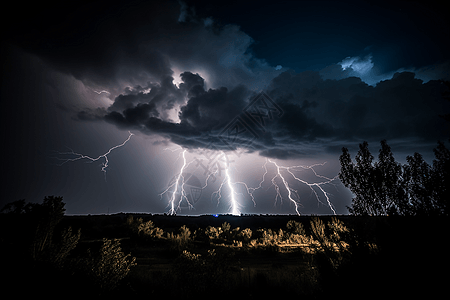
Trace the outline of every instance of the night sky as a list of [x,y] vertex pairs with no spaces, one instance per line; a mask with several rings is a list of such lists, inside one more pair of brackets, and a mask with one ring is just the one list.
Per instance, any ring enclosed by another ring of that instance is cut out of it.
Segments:
[[[290,196],[299,204],[298,211],[303,214],[346,214],[353,195],[336,179],[324,185],[306,185],[330,181],[338,174],[340,149],[348,146],[354,158],[359,142],[368,141],[373,155],[377,155],[380,141],[386,139],[398,161],[405,162],[406,156],[419,151],[431,164],[438,139],[449,143],[449,123],[439,116],[450,113],[450,102],[442,97],[449,89],[441,80],[450,80],[450,17],[443,1],[184,1],[77,1],[69,5],[56,3],[9,4],[2,22],[1,66],[2,144],[2,195],[0,205],[20,199],[38,203],[47,195],[63,196],[67,214],[98,214],[122,212],[166,213],[170,211],[171,192],[185,160],[186,192],[193,207],[182,202],[178,214],[231,213],[231,191],[225,177],[229,174],[240,213],[296,214],[295,204],[290,200],[283,177],[275,177],[277,167],[304,166],[280,171],[287,184],[299,194]],[[102,169],[105,158],[82,159],[71,152],[97,158],[119,144],[107,156],[106,174]],[[278,185],[281,197],[275,197]]]

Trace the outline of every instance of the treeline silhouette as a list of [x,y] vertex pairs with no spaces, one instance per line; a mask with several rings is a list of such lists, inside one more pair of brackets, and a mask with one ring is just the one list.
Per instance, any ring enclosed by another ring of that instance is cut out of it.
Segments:
[[[73,295],[162,295],[189,298],[210,293],[221,293],[229,296],[235,293],[250,299],[267,295],[315,296],[326,293],[333,285],[338,275],[347,274],[346,268],[354,259],[369,258],[377,255],[378,249],[374,241],[366,235],[345,225],[343,221],[335,217],[322,219],[317,217],[288,221],[283,228],[260,228],[256,229],[233,227],[226,221],[219,226],[198,227],[194,224],[190,227],[184,225],[178,228],[171,227],[170,220],[179,217],[168,217],[161,228],[152,221],[130,215],[125,219],[114,216],[94,216],[64,217],[65,205],[61,197],[45,197],[42,204],[25,203],[24,199],[7,204],[0,215],[2,255],[9,258],[3,267],[4,273],[9,275],[2,282],[13,291],[14,296],[22,296],[31,291],[33,295],[56,296],[69,292]],[[123,241],[127,250],[138,256],[138,260],[120,249]],[[100,238],[116,233],[121,240]],[[82,231],[90,231],[83,241]],[[163,263],[164,269],[153,267]]]
[[189,299],[212,294],[216,298],[241,298],[250,299],[285,296],[290,297],[322,298],[334,296],[337,290],[356,297],[383,296],[387,293],[394,296],[415,295],[418,291],[441,296],[445,277],[441,275],[449,268],[445,244],[445,231],[448,226],[448,216],[450,151],[440,142],[434,152],[436,157],[432,165],[427,164],[419,153],[407,157],[407,165],[396,162],[386,141],[382,141],[378,161],[374,162],[366,142],[361,144],[354,163],[345,147],[340,158],[341,166],[340,179],[354,194],[349,216],[218,216],[184,217],[160,215],[139,215],[125,214],[94,216],[64,216],[65,204],[62,197],[46,196],[41,204],[30,203],[20,200],[6,204],[0,211],[0,251],[5,261],[2,268],[4,274],[2,282],[12,296],[36,295],[54,297],[69,293],[73,296],[160,296]]
[[434,150],[435,158],[430,166],[419,153],[407,157],[407,164],[397,163],[386,140],[382,140],[377,162],[373,162],[374,158],[368,148],[368,143],[364,142],[359,145],[359,150],[353,162],[347,148],[343,147],[340,159],[341,169],[339,177],[345,187],[349,188],[354,195],[349,212],[354,215],[389,216],[395,215],[408,216],[449,216],[450,186],[450,152],[441,141]]
[[429,284],[441,285],[443,278],[440,274],[445,270],[445,240],[442,233],[448,224],[447,217],[422,217],[306,216],[210,216],[190,217],[122,214],[94,216],[64,216],[64,204],[61,197],[46,197],[42,204],[31,204],[21,200],[7,204],[0,215],[1,245],[2,257],[7,258],[1,269],[6,274],[1,281],[16,296],[30,295],[57,296],[69,293],[73,296],[160,296],[188,299],[211,294],[222,299],[229,297],[251,299],[283,296],[317,298],[332,296],[338,291],[347,291],[356,297],[364,297],[368,294],[382,296],[387,292],[398,296],[413,293],[419,289],[428,291]]
[[83,285],[86,291],[100,294],[114,289],[120,280],[128,274],[136,259],[122,253],[119,240],[115,239],[102,239],[102,244],[96,247],[85,249],[74,256],[73,251],[79,243],[81,235],[81,229],[73,232],[71,227],[64,228],[60,226],[65,211],[63,197],[46,196],[42,204],[32,203],[27,203],[23,200],[14,201],[4,206],[1,211],[1,240],[3,257],[9,257],[3,267],[3,271],[8,275],[9,287],[14,287],[11,294],[16,296],[29,291],[20,287],[27,286],[32,288],[33,293],[54,296],[61,292],[72,289],[77,285]]

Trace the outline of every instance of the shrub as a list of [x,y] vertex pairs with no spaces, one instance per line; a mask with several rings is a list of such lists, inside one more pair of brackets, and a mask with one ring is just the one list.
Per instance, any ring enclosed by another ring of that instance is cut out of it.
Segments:
[[238,236],[242,238],[242,242],[243,241],[247,243],[249,242],[252,236],[252,230],[248,228],[243,229],[241,232],[240,232]]
[[215,228],[217,227],[209,226],[208,226],[205,231],[205,233],[209,238],[211,240],[218,239],[221,235],[223,231],[221,227]]
[[185,245],[189,242],[191,234],[189,228],[184,225],[180,228],[180,234],[178,236],[178,240],[179,240],[181,244]]
[[51,260],[57,267],[62,267],[66,259],[69,254],[77,245],[81,235],[81,231],[80,228],[76,234],[72,234],[72,228],[70,227],[62,231],[61,237],[61,241],[53,246],[51,250]]
[[150,220],[146,222],[142,222],[138,225],[137,230],[138,234],[149,235],[151,235],[152,231],[154,228],[154,223]]
[[291,220],[287,223],[286,227],[288,231],[294,234],[302,235],[306,235],[305,230],[302,223],[294,221],[295,220]]
[[167,234],[167,238],[172,241],[173,245],[173,248],[180,251],[185,250],[188,245],[189,245],[190,241],[191,232],[190,232],[189,228],[184,225],[180,228],[180,233],[176,235],[172,234],[174,233]]
[[56,225],[61,221],[64,215],[65,207],[64,209],[65,204],[62,200],[62,197],[48,196],[50,197],[45,197],[43,203],[34,205],[32,210],[30,212],[30,217],[36,219],[35,232],[31,247],[31,254],[34,260],[46,260],[50,249],[52,248],[53,236]]
[[328,221],[327,228],[321,219],[316,217],[311,220],[311,227],[314,238],[318,241],[319,246],[318,248],[326,257],[329,262],[331,267],[335,269],[341,265],[344,259],[346,254],[348,254],[348,248],[349,244],[343,240],[345,234],[349,233],[349,229],[345,226],[343,222],[339,220],[335,217],[332,218],[331,222]]
[[132,233],[133,233],[141,237],[160,238],[163,236],[164,232],[161,228],[155,227],[153,221],[150,220],[144,223],[142,218],[139,218],[135,220],[131,214],[127,219],[126,222],[127,226],[131,229]]
[[124,254],[121,250],[120,241],[116,239],[111,240],[104,238],[103,240],[103,244],[100,249],[98,255],[94,257],[90,257],[85,260],[88,275],[92,277],[95,282],[99,285],[101,289],[110,290],[115,288],[120,280],[127,276],[131,268],[136,265],[134,256],[132,259],[130,254]]
[[228,222],[224,222],[221,226],[221,231],[222,231],[220,235],[224,240],[226,240],[230,238],[230,232],[231,234],[230,228],[231,230],[231,226]]
[[149,237],[160,238],[162,237],[164,232],[161,228],[155,227],[153,222],[150,220],[148,221],[140,224],[138,228],[138,234]]

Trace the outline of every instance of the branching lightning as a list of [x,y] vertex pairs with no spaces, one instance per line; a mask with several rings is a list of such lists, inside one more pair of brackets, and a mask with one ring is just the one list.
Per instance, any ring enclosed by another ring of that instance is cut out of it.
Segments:
[[[287,193],[287,198],[293,205],[296,213],[300,216],[300,208],[301,206],[299,192],[294,187],[294,182],[300,183],[307,186],[315,197],[319,204],[328,206],[333,214],[336,214],[336,210],[330,200],[330,194],[324,188],[325,185],[331,184],[331,186],[338,176],[331,178],[318,174],[314,168],[318,166],[323,166],[325,163],[306,166],[302,165],[292,166],[283,166],[270,159],[266,159],[262,167],[264,170],[262,178],[257,187],[249,187],[246,182],[232,180],[229,164],[219,162],[228,162],[225,160],[221,160],[220,157],[225,157],[223,150],[216,158],[213,168],[207,169],[205,183],[201,189],[203,190],[216,181],[217,178],[221,176],[221,170],[225,170],[223,178],[220,182],[218,189],[211,194],[211,200],[215,199],[218,205],[225,197],[229,202],[229,210],[232,215],[240,215],[242,205],[240,199],[244,199],[246,193],[251,199],[255,207],[256,205],[255,192],[263,188],[263,185],[269,172],[268,168],[268,164],[272,164],[275,168],[275,172],[274,176],[270,178],[271,185],[269,188],[273,186],[276,192],[275,199],[275,206],[279,201],[282,205],[284,197],[283,194]],[[180,203],[184,200],[188,203],[189,209],[194,206],[190,203],[184,188],[184,184],[188,179],[184,178],[183,173],[191,163],[197,162],[194,172],[202,165],[202,161],[197,158],[187,163],[186,154],[187,150],[183,150],[179,155],[183,161],[180,171],[173,181],[160,195],[161,199],[164,194],[168,193],[169,197],[170,214],[175,214],[180,208]],[[296,173],[302,170],[309,170],[318,178],[323,179],[321,182],[311,182],[300,178]],[[174,152],[183,148],[176,149],[164,149]],[[321,201],[321,197],[326,198],[326,203]]]
[[283,167],[277,166],[279,165],[270,160],[267,160],[266,163],[268,162],[272,163],[276,166],[277,170],[277,174],[271,179],[271,181],[276,190],[277,194],[276,193],[275,204],[276,202],[279,197],[281,202],[282,200],[282,196],[280,192],[280,189],[278,185],[275,180],[278,176],[281,179],[285,187],[288,192],[288,197],[290,201],[294,204],[295,210],[298,215],[300,215],[298,208],[299,204],[292,198],[292,194],[295,193],[298,199],[299,197],[297,191],[291,188],[286,180],[280,171]]
[[[316,191],[313,187],[318,188],[323,194],[331,211],[332,211],[335,216],[336,212],[331,202],[330,201],[329,194],[324,190],[322,186],[331,183],[339,177],[337,175],[333,178],[329,178],[325,176],[319,175],[317,173],[314,169],[315,166],[322,166],[326,163],[320,164],[316,164],[309,166],[301,166],[303,165],[287,167],[283,166],[279,166],[276,162],[266,158],[266,162],[263,166],[265,170],[262,180],[259,185],[255,190],[261,188],[266,176],[268,172],[267,167],[267,163],[272,163],[276,168],[276,175],[271,179],[272,185],[276,189],[275,205],[278,200],[282,201],[283,197],[280,191],[280,187],[276,181],[277,177],[281,180],[285,189],[287,190],[288,194],[288,198],[294,205],[296,213],[300,215],[299,209],[300,203],[299,201],[300,197],[298,191],[289,186],[289,184],[285,177],[282,173],[283,170],[290,174],[295,181],[299,182],[308,186],[314,194],[318,202],[323,204],[319,196]],[[315,175],[315,176],[327,180],[320,182],[314,183],[310,183],[297,177],[293,172],[299,169],[310,169]],[[296,200],[293,197],[294,194],[295,196]]]
[[[256,203],[253,194],[255,188],[251,188],[244,182],[233,182],[230,175],[229,170],[229,165],[227,165],[225,169],[225,177],[221,183],[218,190],[212,194],[212,198],[217,197],[218,205],[222,195],[222,189],[225,184],[229,190],[230,204],[230,208],[231,214],[236,215],[240,215],[239,204],[236,197],[240,195],[243,196],[243,194],[236,191],[236,185],[240,185],[245,188],[247,193],[251,198],[255,207]],[[217,171],[215,173],[211,173],[207,178],[204,187],[207,187],[207,184],[210,177],[216,175]],[[222,152],[222,155],[225,156],[225,152]]]
[[[187,194],[185,190],[185,184],[190,178],[184,178],[183,173],[185,170],[193,161],[187,162],[185,154],[187,150],[182,150],[181,155],[183,162],[180,171],[173,182],[161,193],[159,195],[162,200],[163,195],[167,193],[171,193],[170,198],[169,204],[170,208],[169,213],[171,215],[175,215],[180,208],[182,201],[185,200],[189,208],[193,208],[193,206],[190,202],[188,198]],[[174,149],[174,150],[165,148],[164,150],[169,150],[173,152],[177,150],[181,150],[183,148]],[[177,195],[180,195],[180,197],[177,204]]]
[[[169,204],[171,208],[170,209],[169,214],[173,215],[176,214],[175,200],[176,200],[177,191],[180,190],[181,197],[179,202],[180,204],[183,199],[183,197],[187,200],[186,194],[184,190],[184,178],[182,174],[186,166],[186,159],[185,154],[186,150],[183,150],[182,154],[183,160],[183,164],[179,173],[176,177],[175,181],[167,187],[167,189],[163,191],[163,192],[159,194],[161,198],[164,194],[169,192],[170,189],[175,188],[173,189]],[[180,184],[180,179],[182,182],[181,187]]]
[[102,164],[102,166],[101,171],[104,172],[105,178],[105,182],[106,180],[106,174],[108,166],[109,160],[108,161],[108,156],[113,150],[121,147],[125,145],[131,138],[134,134],[129,131],[129,135],[127,139],[121,144],[113,147],[111,148],[105,153],[95,158],[79,153],[74,152],[73,150],[69,148],[72,151],[68,152],[56,152],[60,155],[72,155],[76,157],[74,158],[64,158],[56,157],[56,159],[60,160],[63,162],[57,165],[61,166],[68,162],[71,162],[80,160],[85,159],[90,160],[91,163],[99,160],[103,157],[105,161]]
[[226,185],[229,191],[230,202],[230,206],[231,214],[235,215],[239,215],[240,213],[238,206],[238,203],[236,199],[236,196],[240,194],[236,192],[234,187],[235,183],[231,181],[231,178],[229,173],[229,169],[228,166],[225,170],[225,177],[223,181],[221,183],[219,189],[215,192],[214,192],[212,196],[218,196],[217,200],[219,204],[219,202],[222,197],[222,189],[224,185]]
[[[225,170],[224,177],[216,191],[211,194],[211,199],[216,199],[218,206],[223,196],[224,186],[228,193],[230,213],[234,215],[239,215],[241,206],[239,198],[245,195],[238,191],[238,187],[245,189],[246,193],[251,199],[255,207],[257,203],[254,195],[257,190],[262,189],[264,183],[269,172],[267,166],[269,163],[274,165],[276,170],[274,176],[269,180],[276,191],[275,204],[283,202],[282,187],[287,191],[287,198],[294,206],[296,214],[300,215],[299,207],[301,206],[299,192],[291,186],[289,182],[293,180],[309,187],[314,195],[318,202],[329,207],[333,214],[337,214],[330,200],[330,194],[324,190],[323,186],[329,184],[336,180],[338,176],[331,178],[318,174],[313,167],[322,166],[326,163],[307,166],[300,165],[296,166],[281,166],[271,159],[267,159],[263,165],[264,172],[262,178],[257,187],[250,187],[243,181],[233,182],[230,172],[229,161],[219,159],[226,156],[223,150],[216,162],[217,166],[215,170],[208,170],[207,176],[205,180],[205,184],[201,189],[205,189],[208,185],[211,178],[215,181],[221,174],[220,170]],[[187,150],[180,147],[175,149],[164,149],[173,152],[182,150],[179,154],[178,158],[182,157],[182,164],[180,169],[175,178],[163,192],[159,194],[161,199],[166,192],[169,196],[169,214],[175,214],[180,208],[182,201],[186,201],[189,208],[193,208],[193,204],[190,202],[185,189],[185,184],[190,178],[184,178],[183,174],[190,164],[196,161],[197,165],[193,173],[198,169],[201,164],[201,160],[195,159],[187,163],[186,154]],[[101,170],[104,173],[106,181],[106,174],[109,163],[108,156],[112,151],[125,145],[131,138],[134,134],[130,132],[128,138],[122,143],[111,148],[105,153],[96,157],[92,157],[72,151],[66,152],[58,152],[59,155],[70,155],[76,157],[70,158],[56,158],[62,162],[57,165],[61,166],[66,163],[86,159],[91,163],[103,159]],[[316,177],[324,180],[320,182],[311,183],[298,177],[295,172],[302,170],[311,170]],[[326,200],[326,204],[321,201],[319,194],[320,192]],[[226,162],[223,169],[220,162]]]
[[231,183],[231,178],[229,174],[229,168],[227,168],[226,171],[225,171],[227,184],[230,191],[230,197],[231,213],[234,215],[239,215],[240,213],[236,199],[237,194],[235,190],[234,189],[232,181]]

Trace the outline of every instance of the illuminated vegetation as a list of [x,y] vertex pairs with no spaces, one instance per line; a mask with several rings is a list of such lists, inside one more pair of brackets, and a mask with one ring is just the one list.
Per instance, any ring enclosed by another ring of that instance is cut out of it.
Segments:
[[[250,299],[281,296],[316,298],[331,295],[334,290],[351,282],[352,290],[360,295],[382,283],[375,273],[384,272],[383,278],[407,278],[409,282],[415,278],[413,271],[418,264],[420,255],[426,257],[426,266],[434,266],[439,253],[431,257],[428,249],[417,243],[417,238],[426,236],[441,250],[444,219],[410,219],[403,217],[386,217],[378,218],[342,216],[338,217],[258,216],[219,216],[183,217],[152,215],[63,216],[62,198],[47,198],[42,205],[30,206],[22,202],[9,205],[7,213],[1,214],[3,253],[11,262],[5,269],[10,275],[10,280],[18,287],[25,281],[36,282],[32,289],[38,293],[59,295],[56,287],[65,289],[75,295],[82,296],[88,291],[91,295],[136,296],[157,296],[191,298],[214,292],[220,298],[234,296]],[[414,253],[414,268],[410,268],[410,258],[399,259],[398,253]]]
[[72,255],[79,243],[82,233],[80,228],[76,233],[71,232],[73,227],[61,228],[60,224],[64,217],[65,205],[61,197],[45,197],[43,204],[27,204],[22,200],[8,204],[2,211],[8,212],[2,215],[2,243],[7,246],[2,249],[8,256],[22,263],[17,265],[6,264],[5,270],[13,272],[17,269],[23,269],[32,274],[40,274],[36,281],[41,284],[40,289],[48,289],[47,295],[56,291],[52,285],[57,278],[63,282],[63,286],[67,284],[66,279],[71,281],[75,278],[86,278],[101,293],[113,290],[122,279],[127,276],[131,269],[135,264],[135,258],[131,258],[129,254],[124,254],[121,249],[119,240],[103,238],[101,247],[95,253],[89,248],[76,255]]

